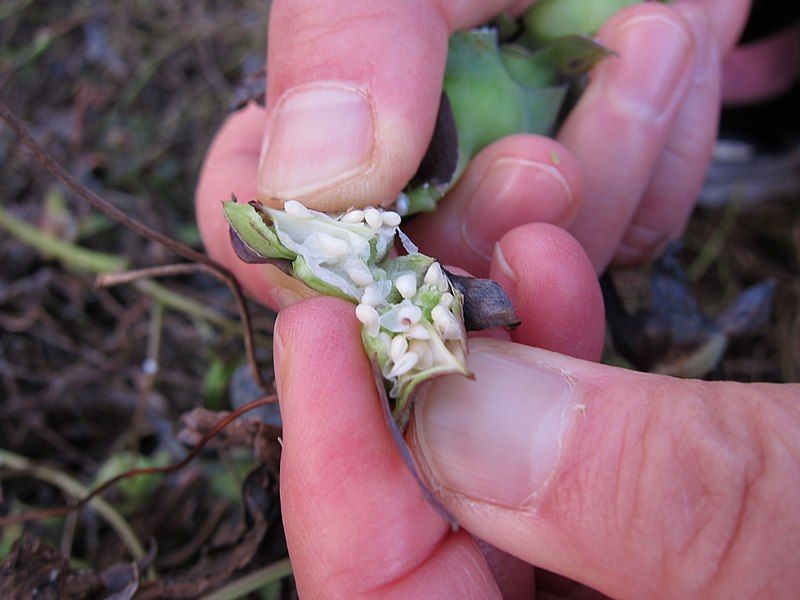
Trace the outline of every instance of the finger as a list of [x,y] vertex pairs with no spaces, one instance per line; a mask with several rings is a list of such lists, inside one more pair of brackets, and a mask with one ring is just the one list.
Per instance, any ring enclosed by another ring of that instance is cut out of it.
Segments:
[[200,234],[209,255],[232,272],[249,295],[276,310],[315,293],[304,285],[273,266],[246,264],[237,257],[231,245],[228,226],[222,212],[222,202],[229,199],[232,194],[244,201],[254,196],[261,135],[266,121],[265,111],[254,104],[228,118],[216,136],[205,158],[195,195],[195,211]]
[[691,86],[673,121],[652,178],[615,254],[614,263],[619,266],[629,266],[652,259],[661,253],[669,240],[680,237],[705,180],[717,134],[720,111],[720,65],[719,52],[709,20],[704,11],[692,3],[684,1],[673,5],[691,25],[696,49]]
[[732,51],[739,39],[745,26],[750,10],[752,0],[689,0],[703,9],[710,19],[715,32],[714,38],[721,56],[725,56]]
[[754,104],[779,97],[789,90],[796,81],[800,72],[800,23],[795,22],[766,38],[753,40],[737,47],[726,59],[723,66],[723,102],[727,105],[739,105]]
[[588,360],[599,360],[604,342],[604,312],[602,296],[593,267],[577,241],[559,227],[543,224],[531,224],[517,228],[505,235],[496,246],[491,272],[491,278],[501,284],[513,302],[522,324],[512,332],[513,341],[538,347]]
[[794,534],[800,527],[796,507],[800,501],[800,474],[795,463],[800,447],[800,386],[749,385],[678,380],[579,361],[525,346],[488,340],[473,340],[469,361],[476,380],[446,377],[432,383],[415,407],[414,449],[435,490],[465,528],[499,548],[617,598],[670,597],[775,597],[796,583],[800,543]]
[[602,62],[594,71],[588,88],[560,131],[559,140],[574,153],[584,169],[584,200],[582,208],[570,230],[585,248],[597,270],[602,271],[610,261],[647,187],[677,110],[690,83],[694,46],[689,25],[681,15],[670,7],[654,3],[646,3],[633,6],[618,13],[601,29],[600,38],[620,55]]
[[280,313],[275,332],[275,358],[283,426],[283,449],[281,467],[281,505],[287,541],[299,592],[303,598],[349,598],[376,595],[391,597],[499,597],[498,588],[475,542],[464,531],[455,534],[423,498],[419,488],[398,453],[377,397],[371,367],[366,359],[352,305],[336,299],[320,298],[296,304]]
[[392,202],[417,169],[431,137],[440,98],[449,33],[484,21],[508,7],[512,0],[461,0],[450,2],[439,0],[410,0],[399,3],[393,0],[279,0],[272,6],[269,37],[267,106],[269,115],[257,188],[262,199],[277,203],[293,198],[322,211]]
[[572,220],[579,206],[581,194],[581,179],[580,166],[572,154],[555,141],[541,136],[513,135],[493,143],[477,155],[453,190],[438,204],[436,212],[429,215],[420,215],[408,224],[408,232],[423,252],[450,264],[458,265],[476,276],[485,276],[488,272],[494,245],[505,233],[520,225],[539,222],[565,226]]

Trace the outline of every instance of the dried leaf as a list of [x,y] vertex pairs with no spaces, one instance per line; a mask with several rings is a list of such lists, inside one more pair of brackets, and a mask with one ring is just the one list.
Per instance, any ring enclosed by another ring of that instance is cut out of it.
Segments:
[[[280,446],[277,440],[281,433],[281,427],[272,423],[268,423],[258,418],[241,418],[234,421],[221,431],[208,443],[208,447],[215,448],[226,448],[239,447],[252,448],[258,461],[267,465],[274,470],[278,471],[280,456]],[[180,416],[184,427],[178,434],[178,439],[188,446],[196,446],[220,420],[231,413],[227,411],[212,411],[201,408],[196,408]],[[277,411],[277,403],[265,407]]]
[[69,566],[69,562],[59,551],[47,545],[33,535],[26,532],[14,544],[11,552],[0,565],[0,598],[15,599],[41,598],[47,600],[65,598],[86,598],[99,597],[104,591],[104,585],[97,573],[86,570],[78,571]]
[[491,280],[457,275],[447,272],[453,286],[464,295],[464,317],[466,329],[470,331],[477,331],[497,327],[516,328],[521,322],[515,311],[512,303],[500,285]]
[[573,77],[587,72],[597,63],[607,57],[615,55],[614,51],[602,44],[599,40],[585,36],[565,36],[549,42],[531,54],[531,61],[543,67],[553,69],[560,75],[566,77]]
[[610,276],[605,274],[601,281],[608,323],[616,351],[638,369],[686,377],[703,377],[715,369],[724,355],[730,337],[751,333],[764,324],[769,318],[774,290],[773,282],[765,282],[747,289],[728,309],[714,320],[705,313],[694,295],[690,282],[678,257],[679,244],[671,244],[654,265],[650,283],[650,306],[631,314],[626,311]]
[[[376,359],[372,356],[371,363],[373,376],[384,414],[386,422],[402,458],[421,490],[424,498],[450,526],[453,531],[458,530],[458,524],[455,518],[433,494],[428,488],[418,471],[409,447],[397,422],[393,416],[392,410],[379,365]],[[408,414],[402,419],[404,424],[408,424],[408,416],[413,406],[413,399],[407,403]]]
[[263,464],[252,471],[245,481],[242,492],[246,511],[239,536],[228,543],[204,550],[199,560],[194,566],[178,575],[144,583],[137,597],[144,600],[161,599],[196,598],[226,583],[234,577],[249,569],[257,568],[259,562],[256,557],[269,528],[279,522],[280,508],[277,493],[277,477]]
[[718,325],[726,334],[733,337],[752,333],[764,326],[770,319],[776,287],[774,281],[766,281],[748,288],[715,320]]
[[230,111],[235,111],[245,107],[249,103],[254,102],[261,106],[265,106],[266,76],[266,68],[263,67],[257,71],[244,77],[236,86],[234,90],[233,97],[229,106]]
[[428,183],[432,185],[445,185],[450,183],[455,173],[458,161],[458,134],[451,104],[447,92],[442,92],[441,99],[433,134],[425,155],[409,185],[414,187]]

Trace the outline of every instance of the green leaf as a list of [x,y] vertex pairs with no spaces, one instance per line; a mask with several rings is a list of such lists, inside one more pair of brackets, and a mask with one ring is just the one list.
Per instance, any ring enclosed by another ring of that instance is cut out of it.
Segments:
[[544,44],[561,37],[577,35],[595,35],[602,25],[617,11],[628,6],[641,2],[641,0],[540,0],[524,14],[523,19],[526,30],[526,41],[533,46]]
[[559,38],[551,41],[530,54],[528,60],[540,70],[550,70],[564,77],[576,76],[587,72],[596,64],[604,58],[614,55],[613,51],[594,38],[576,35]]
[[261,214],[251,204],[244,204],[232,201],[223,202],[223,211],[226,219],[231,227],[245,245],[254,253],[264,258],[273,259],[285,259],[292,260],[296,259],[296,254],[282,245],[275,233],[265,222]]

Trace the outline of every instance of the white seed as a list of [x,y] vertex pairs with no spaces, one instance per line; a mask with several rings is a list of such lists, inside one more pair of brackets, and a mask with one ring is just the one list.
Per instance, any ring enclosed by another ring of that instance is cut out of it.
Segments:
[[141,366],[142,371],[145,375],[152,376],[157,374],[159,369],[159,363],[154,359],[149,357],[144,360]]
[[419,357],[417,364],[415,365],[418,370],[425,370],[431,368],[434,362],[433,358],[433,354],[429,344],[427,342],[419,340],[414,340],[408,345],[408,350],[417,354]]
[[325,233],[318,233],[317,235],[320,248],[327,258],[332,259],[337,259],[345,256],[350,253],[351,247],[346,241]]
[[432,319],[435,325],[440,326],[446,324],[450,313],[446,308],[441,305],[437,305],[432,309],[431,314]]
[[391,349],[391,344],[392,338],[387,332],[381,331],[378,337],[379,337],[381,343],[384,349],[384,352],[388,355]]
[[437,262],[433,262],[426,272],[424,279],[424,283],[434,286],[442,291],[446,291],[448,287],[447,279],[442,270],[441,265]]
[[398,317],[400,321],[410,327],[418,323],[422,317],[422,312],[421,308],[406,301],[398,307]]
[[416,340],[425,340],[430,339],[430,332],[421,324],[417,323],[410,328],[405,334],[408,338]]
[[295,200],[291,200],[284,203],[284,211],[288,214],[300,218],[313,218],[313,213],[299,202]]
[[451,293],[445,292],[440,298],[439,304],[443,306],[448,309],[451,308],[454,297]]
[[383,225],[390,227],[396,227],[400,225],[401,221],[401,216],[397,212],[391,211],[385,211],[382,215],[382,219]]
[[406,215],[409,209],[410,201],[408,197],[405,193],[400,193],[397,198],[394,208],[397,213],[402,216]]
[[438,305],[431,310],[431,316],[435,326],[443,339],[458,339],[461,335],[461,330],[454,315],[442,305]]
[[416,275],[413,273],[404,273],[394,279],[394,285],[404,299],[409,299],[413,298],[417,291],[417,284]]
[[360,287],[366,287],[374,282],[373,276],[366,264],[362,261],[353,260],[346,263],[345,268],[348,275],[354,283]]
[[395,336],[391,341],[390,352],[390,357],[395,363],[407,352],[409,345],[407,340],[404,335],[400,334]]
[[346,213],[340,217],[340,221],[345,223],[354,224],[362,223],[364,219],[364,210],[353,210]]
[[381,227],[383,225],[383,221],[382,216],[380,211],[373,207],[367,207],[364,211],[364,217],[366,221],[369,226],[376,229]]
[[370,335],[377,335],[379,331],[379,316],[377,311],[374,307],[364,304],[359,304],[356,308],[356,315],[358,319],[366,328]]
[[361,303],[374,306],[380,304],[381,300],[380,295],[375,285],[368,285],[365,289],[363,295],[361,299]]
[[388,378],[396,378],[412,370],[418,361],[419,357],[415,352],[408,352],[397,360],[388,375]]

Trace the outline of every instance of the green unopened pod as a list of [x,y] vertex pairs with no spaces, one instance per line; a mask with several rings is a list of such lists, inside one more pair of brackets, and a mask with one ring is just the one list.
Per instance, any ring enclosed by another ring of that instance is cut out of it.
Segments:
[[616,12],[628,6],[642,2],[639,0],[539,0],[525,14],[523,18],[526,29],[527,41],[535,45],[540,45],[565,36],[578,35],[591,36],[597,33],[601,26]]
[[500,51],[496,29],[481,29],[453,34],[450,41],[447,65],[443,85],[453,126],[447,129],[452,135],[436,140],[437,150],[436,155],[453,157],[451,168],[434,180],[411,186],[406,192],[409,205],[406,214],[434,210],[437,202],[460,177],[472,157],[493,141],[515,133],[550,133],[563,101],[566,88],[556,83],[556,74],[549,66],[532,63],[522,65],[511,51]]

